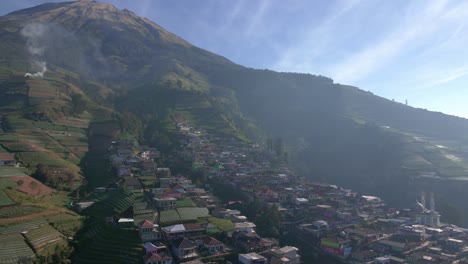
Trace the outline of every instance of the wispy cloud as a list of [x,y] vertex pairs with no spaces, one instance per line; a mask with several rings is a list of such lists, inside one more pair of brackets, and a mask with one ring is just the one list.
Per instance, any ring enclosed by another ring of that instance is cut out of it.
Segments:
[[406,51],[414,46],[418,39],[436,30],[439,25],[438,22],[440,17],[444,14],[447,1],[434,0],[428,4],[423,11],[415,15],[413,7],[408,8],[406,16],[403,18],[403,22],[398,29],[390,33],[377,43],[372,43],[362,50],[355,53],[336,65],[332,65],[329,71],[331,76],[339,82],[352,83],[364,79],[373,73],[386,65]]
[[263,21],[265,15],[270,5],[271,1],[269,0],[261,0],[259,3],[258,7],[253,15],[251,20],[250,21],[248,26],[244,32],[244,35],[249,36],[251,36],[259,32],[259,28]]
[[361,0],[354,0],[350,1],[337,1],[327,16],[317,25],[312,23],[307,26],[310,29],[306,32],[303,32],[304,37],[294,45],[287,47],[281,51],[280,57],[273,67],[275,69],[282,71],[315,72],[319,70],[320,66],[315,63],[315,59],[325,52],[329,46],[333,41],[336,30],[344,16],[345,16],[357,6],[360,4]]

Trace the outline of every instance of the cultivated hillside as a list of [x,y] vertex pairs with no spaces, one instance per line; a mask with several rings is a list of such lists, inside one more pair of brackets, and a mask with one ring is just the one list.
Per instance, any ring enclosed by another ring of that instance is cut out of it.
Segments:
[[[286,144],[289,161],[298,172],[320,180],[334,182],[380,195],[394,203],[402,203],[414,198],[412,192],[424,183],[429,190],[441,185],[432,183],[431,179],[442,181],[447,186],[468,176],[467,165],[468,120],[415,108],[379,97],[354,87],[334,83],[332,79],[320,76],[251,69],[235,64],[225,58],[194,46],[164,29],[158,25],[127,10],[120,10],[108,4],[87,1],[42,5],[10,13],[0,19],[0,65],[3,69],[1,107],[5,120],[20,120],[24,123],[60,125],[61,120],[78,120],[92,126],[85,125],[86,136],[80,135],[77,140],[88,140],[91,150],[99,148],[92,139],[101,136],[109,138],[120,130],[137,135],[142,142],[157,145],[169,150],[177,144],[171,119],[180,115],[218,136],[260,141],[281,138]],[[62,158],[67,162],[77,158],[74,162],[86,170],[99,155],[90,151],[84,163],[79,152]],[[441,189],[439,198],[452,201],[456,195]],[[42,72],[48,67],[43,77],[23,78],[26,72]],[[13,127],[10,132],[15,135],[21,132]],[[394,189],[399,189],[402,195],[394,196]],[[83,110],[78,95],[86,102]],[[57,150],[44,148],[50,152],[59,155]],[[41,98],[38,104],[34,98]],[[51,131],[42,129],[45,134]]]

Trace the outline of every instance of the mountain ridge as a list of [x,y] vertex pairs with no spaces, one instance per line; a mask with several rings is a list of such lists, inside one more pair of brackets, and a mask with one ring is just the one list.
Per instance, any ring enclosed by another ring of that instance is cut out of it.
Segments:
[[[31,90],[40,90],[43,94],[47,89],[42,86],[56,87],[51,84],[53,79],[78,88],[84,99],[94,109],[77,113],[71,111],[73,91],[63,92],[60,101],[61,107],[55,107],[51,95],[37,105],[31,104],[31,92],[16,96],[26,102],[22,108],[15,108],[15,113],[29,122],[32,118],[24,112],[32,112],[50,122],[57,122],[57,117],[86,118],[90,122],[108,122],[119,129],[134,134],[143,142],[170,149],[178,145],[170,119],[179,115],[217,136],[262,142],[268,139],[281,138],[285,143],[291,165],[304,175],[381,195],[387,200],[393,194],[384,188],[389,186],[400,187],[405,194],[394,203],[402,203],[409,198],[416,187],[411,181],[415,177],[432,172],[444,179],[453,179],[468,176],[466,145],[468,141],[468,120],[412,107],[383,98],[355,87],[335,83],[331,78],[309,74],[287,73],[248,68],[234,63],[223,57],[194,46],[145,18],[141,18],[129,11],[119,10],[111,5],[92,2],[81,1],[41,5],[9,14],[0,22],[1,58],[0,65],[13,74],[3,76],[5,82],[12,82],[13,75],[17,78],[31,69],[31,56],[24,47],[28,44],[20,32],[29,22],[43,25],[45,34],[37,35],[39,43],[44,43],[44,51],[41,57],[47,64],[48,69],[41,85],[20,80]],[[450,154],[458,157],[461,161],[450,160]],[[11,107],[8,102],[3,102],[0,107]],[[2,115],[11,116],[13,112],[3,111]],[[117,128],[105,134],[112,136]]]

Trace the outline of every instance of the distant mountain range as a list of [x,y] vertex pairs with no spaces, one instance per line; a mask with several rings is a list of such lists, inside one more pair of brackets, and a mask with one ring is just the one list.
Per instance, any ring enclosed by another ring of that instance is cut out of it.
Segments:
[[[175,116],[182,117],[215,135],[247,141],[252,140],[263,143],[270,139],[283,141],[290,165],[299,173],[317,180],[335,183],[382,196],[395,205],[401,205],[416,197],[417,189],[424,188],[437,192],[440,205],[463,206],[459,201],[464,192],[449,186],[464,186],[464,180],[468,175],[468,120],[413,107],[377,96],[355,87],[335,83],[330,78],[307,74],[285,73],[247,68],[236,64],[223,57],[194,46],[158,25],[127,10],[120,10],[111,5],[90,1],[45,4],[11,13],[0,18],[0,114],[7,120],[22,120],[55,124],[63,120],[83,120],[89,123],[87,138],[92,151],[97,150],[92,137],[100,136],[112,137],[119,130],[137,135],[141,141],[169,150],[178,143],[170,120]],[[29,135],[24,128],[12,126],[6,129],[12,134]],[[42,77],[22,77],[28,72]],[[66,163],[69,158],[59,155]],[[79,159],[75,164],[84,166]]]

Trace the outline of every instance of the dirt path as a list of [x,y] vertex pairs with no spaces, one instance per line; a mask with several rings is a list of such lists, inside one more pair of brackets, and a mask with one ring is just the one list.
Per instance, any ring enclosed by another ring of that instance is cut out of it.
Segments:
[[30,220],[44,216],[48,216],[47,215],[60,213],[60,211],[59,210],[55,210],[49,209],[41,212],[30,214],[21,216],[9,218],[0,218],[0,225],[5,225],[9,224],[26,222]]

